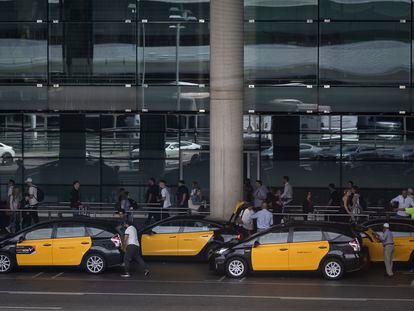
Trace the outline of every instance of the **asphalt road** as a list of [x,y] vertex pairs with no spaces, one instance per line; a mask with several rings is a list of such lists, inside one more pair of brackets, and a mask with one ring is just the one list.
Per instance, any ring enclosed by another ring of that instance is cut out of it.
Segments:
[[401,268],[393,279],[383,277],[383,266],[375,266],[368,272],[357,272],[346,276],[343,280],[334,282],[321,279],[317,273],[278,273],[254,274],[240,280],[235,280],[211,273],[205,264],[168,262],[149,262],[152,273],[149,277],[145,277],[137,270],[131,279],[122,279],[120,275],[121,269],[112,269],[103,275],[95,276],[86,274],[76,269],[47,269],[41,268],[21,270],[12,274],[0,275],[0,310],[122,310],[250,310],[329,310],[414,310],[414,275]]

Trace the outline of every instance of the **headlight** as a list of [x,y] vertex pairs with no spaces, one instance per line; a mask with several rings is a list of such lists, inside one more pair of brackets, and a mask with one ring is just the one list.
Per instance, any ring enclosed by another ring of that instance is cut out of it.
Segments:
[[217,254],[221,255],[227,251],[229,249],[227,248],[221,248],[221,249],[217,251]]

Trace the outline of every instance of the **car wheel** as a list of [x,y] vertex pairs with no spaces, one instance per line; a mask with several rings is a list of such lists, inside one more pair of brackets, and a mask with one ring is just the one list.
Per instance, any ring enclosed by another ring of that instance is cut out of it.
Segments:
[[333,258],[329,258],[324,261],[324,262],[322,266],[322,273],[324,277],[325,278],[329,280],[337,280],[339,279],[343,276],[344,272],[344,267],[341,261],[337,259]]
[[105,259],[102,255],[95,253],[91,253],[93,254],[88,254],[85,258],[84,263],[84,267],[87,272],[93,274],[99,274],[104,272],[106,268],[106,263]]
[[12,164],[13,160],[13,158],[10,153],[7,153],[3,154],[1,158],[2,160],[2,165],[8,165]]
[[239,257],[234,257],[230,259],[229,259],[226,264],[226,273],[229,277],[234,278],[242,278],[246,275],[248,271],[248,267],[246,261],[243,259]]
[[205,254],[204,252],[205,256],[205,260],[209,261],[211,259],[219,245],[217,244],[213,244],[209,245],[206,249]]
[[14,267],[14,263],[13,259],[10,254],[4,253],[0,253],[0,273],[8,273],[12,271]]

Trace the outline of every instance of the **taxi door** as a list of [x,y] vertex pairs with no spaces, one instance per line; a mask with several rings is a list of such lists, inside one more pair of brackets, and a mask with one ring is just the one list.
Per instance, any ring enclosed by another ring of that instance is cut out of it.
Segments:
[[289,233],[288,229],[285,229],[267,233],[258,237],[252,249],[251,255],[252,267],[254,271],[268,271],[289,270],[289,258],[290,246],[288,243],[288,237]]
[[369,258],[371,262],[380,262],[384,260],[383,252],[383,247],[381,242],[378,237],[378,235],[372,228],[368,228],[363,234],[363,245],[367,247],[369,252]]
[[143,256],[178,256],[178,235],[180,231],[181,227],[180,221],[169,221],[158,225],[143,233],[141,237],[141,250]]
[[85,228],[83,224],[75,223],[63,223],[57,225],[55,237],[53,245],[53,265],[58,266],[76,266],[81,264],[83,258],[86,253],[92,245],[91,237],[86,236],[86,232]]
[[16,254],[17,264],[20,266],[45,266],[52,265],[52,250],[53,242],[52,237],[53,229],[53,225],[48,225],[50,226],[38,227],[26,233],[23,241],[16,244]]
[[178,234],[178,256],[195,256],[199,254],[207,244],[211,238],[214,234],[214,229],[219,229],[212,227],[214,226],[206,222],[195,220],[197,221],[184,221],[183,226],[182,232]]
[[292,243],[290,244],[289,257],[289,270],[318,270],[321,261],[329,251],[329,242],[323,240],[322,230],[316,228],[294,228],[293,232]]
[[409,262],[411,255],[414,251],[414,227],[407,224],[395,223],[391,223],[390,228],[393,234],[394,238],[394,255],[393,260],[400,262]]

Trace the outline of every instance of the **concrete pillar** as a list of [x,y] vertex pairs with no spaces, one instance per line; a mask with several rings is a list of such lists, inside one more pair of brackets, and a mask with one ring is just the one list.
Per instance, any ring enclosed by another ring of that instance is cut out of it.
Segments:
[[243,159],[243,136],[242,132],[243,118],[243,20],[243,0],[212,0],[210,6],[210,39],[211,49],[210,72],[211,96],[210,111],[210,199],[212,216],[221,219],[228,219],[236,202],[242,199],[243,171],[242,167]]

